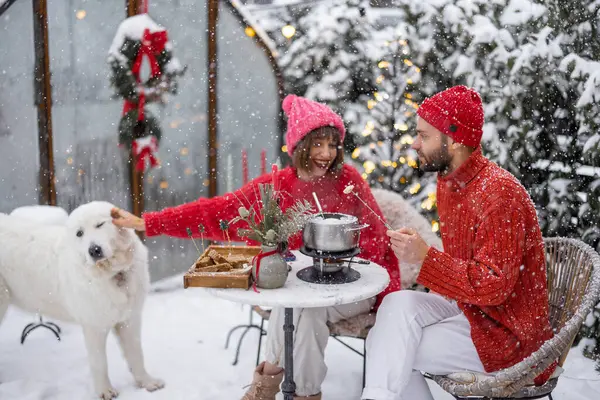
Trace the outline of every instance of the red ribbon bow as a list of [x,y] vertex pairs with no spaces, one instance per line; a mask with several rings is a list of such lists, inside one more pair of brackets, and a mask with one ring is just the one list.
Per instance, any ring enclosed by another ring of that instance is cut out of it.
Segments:
[[132,148],[133,153],[136,157],[136,163],[135,167],[137,171],[144,172],[146,168],[146,159],[148,159],[151,168],[158,166],[158,161],[156,157],[155,158],[155,153],[158,149],[158,145],[156,137],[152,136],[147,144],[145,139],[141,140],[137,139],[133,141]]
[[259,276],[260,264],[262,259],[271,255],[273,255],[277,253],[277,249],[272,251],[266,252],[262,252],[262,249],[261,251],[258,255],[254,256],[252,260],[252,262],[253,266],[256,259],[256,278],[253,283],[253,289],[256,293],[260,293],[257,289],[256,283],[258,282]]
[[[151,70],[151,77],[160,76],[161,72],[156,56],[160,54],[164,49],[168,40],[167,31],[165,30],[151,33],[147,27],[143,34],[140,48],[131,70],[138,84],[140,83],[140,72],[144,55],[148,58]],[[124,115],[128,112],[137,107],[138,111],[138,121],[142,121],[144,118],[145,95],[142,89],[139,95],[139,99],[137,104],[127,100],[125,100],[122,115]]]

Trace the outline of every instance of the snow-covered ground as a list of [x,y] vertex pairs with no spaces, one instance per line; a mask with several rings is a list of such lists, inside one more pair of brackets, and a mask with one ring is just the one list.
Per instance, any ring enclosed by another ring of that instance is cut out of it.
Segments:
[[[136,388],[113,336],[109,338],[108,350],[110,377],[122,400],[213,400],[233,400],[241,398],[244,386],[250,383],[255,360],[258,334],[254,329],[248,334],[243,344],[239,365],[231,366],[238,335],[229,350],[224,349],[226,334],[233,325],[247,322],[249,308],[212,297],[201,289],[182,289],[180,276],[156,284],[147,301],[144,314],[143,343],[148,371],[167,382],[166,388],[152,394]],[[60,343],[48,330],[38,329],[30,335],[22,347],[19,343],[20,334],[26,324],[35,320],[33,316],[11,308],[0,328],[0,400],[78,400],[94,398],[81,330],[77,326],[61,323],[63,334]],[[323,388],[324,400],[351,400],[360,398],[362,358],[331,340],[326,353],[329,372]],[[562,400],[596,400],[600,398],[600,375],[595,372],[591,361],[582,357],[580,351],[574,349],[567,360],[564,374],[560,379],[554,398]],[[436,400],[451,400],[451,397],[432,384]]]

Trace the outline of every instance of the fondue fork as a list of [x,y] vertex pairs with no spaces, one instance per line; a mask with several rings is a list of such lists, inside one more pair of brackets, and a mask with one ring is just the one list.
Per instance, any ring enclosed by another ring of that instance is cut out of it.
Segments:
[[357,193],[353,191],[354,187],[354,185],[350,185],[345,188],[343,192],[346,194],[350,194],[351,193],[355,195],[375,216],[390,230],[394,229],[382,218],[360,197]]
[[322,217],[324,218],[323,211],[321,205],[315,192],[312,192],[312,194],[318,209]]

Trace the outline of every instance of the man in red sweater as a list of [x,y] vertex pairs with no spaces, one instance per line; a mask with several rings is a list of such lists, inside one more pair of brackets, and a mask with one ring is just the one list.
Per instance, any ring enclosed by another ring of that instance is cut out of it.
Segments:
[[[481,99],[477,91],[458,85],[424,100],[418,111],[417,137],[413,145],[418,154],[422,171],[438,171],[437,198],[441,234],[444,252],[428,246],[413,229],[407,228],[388,232],[393,249],[400,262],[422,264],[417,282],[429,288],[433,293],[403,291],[390,294],[384,299],[379,309],[376,322],[367,339],[367,373],[363,399],[434,400],[420,371],[441,375],[467,370],[482,373],[489,373],[514,365],[535,351],[552,336],[548,315],[548,301],[544,247],[535,209],[525,189],[516,178],[484,157],[479,146],[483,131],[484,115]],[[542,383],[553,370],[549,368],[535,383]]]

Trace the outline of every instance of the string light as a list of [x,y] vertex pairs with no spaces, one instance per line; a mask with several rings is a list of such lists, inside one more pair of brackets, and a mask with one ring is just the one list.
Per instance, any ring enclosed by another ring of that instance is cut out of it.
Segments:
[[369,161],[364,162],[363,167],[365,169],[365,173],[368,174],[372,173],[376,168],[376,167],[375,163],[369,160]]
[[368,99],[367,106],[369,110],[374,108],[377,104],[377,101],[372,99],[370,99],[369,101]]
[[283,145],[281,149],[281,150],[283,153],[287,153],[287,145]]
[[[396,123],[395,125],[394,123],[394,129],[401,131],[407,131],[408,129],[408,125],[405,123],[400,124]],[[406,143],[401,143],[404,144]]]
[[373,121],[369,121],[366,125],[364,130],[362,133],[362,135],[366,137],[367,136],[371,135],[375,127],[375,125]]
[[281,28],[282,35],[287,39],[290,39],[295,35],[296,31],[295,27],[289,24],[287,24]]
[[159,185],[160,189],[167,189],[169,187],[169,183],[165,180],[161,181]]
[[[404,134],[400,139],[400,143],[406,145],[406,144],[411,145],[413,144],[414,140],[412,136],[407,134]],[[407,130],[409,128],[407,127],[403,130]],[[401,128],[400,130],[402,130]]]
[[188,155],[189,151],[187,147],[184,147],[180,149],[180,155],[184,156]]
[[420,183],[415,183],[409,190],[409,192],[414,195],[414,194],[418,193],[421,187]]
[[254,37],[256,34],[256,32],[252,27],[248,26],[245,29],[245,34],[250,37]]
[[359,148],[355,148],[352,153],[351,157],[354,159],[358,158],[358,157],[360,154],[360,150]]
[[87,14],[85,10],[78,10],[76,13],[76,18],[79,20],[83,20],[86,16]]
[[378,67],[381,69],[384,69],[389,67],[390,63],[389,62],[384,60],[385,61],[381,61],[378,63]]
[[439,230],[439,223],[436,221],[432,221],[432,231],[434,232],[438,232]]

